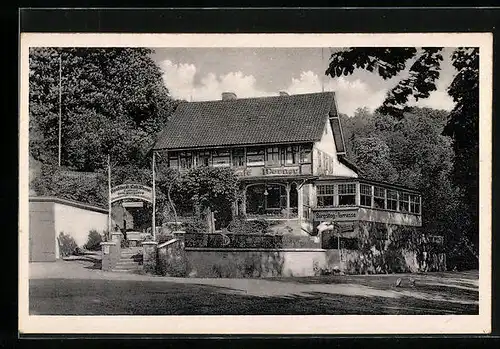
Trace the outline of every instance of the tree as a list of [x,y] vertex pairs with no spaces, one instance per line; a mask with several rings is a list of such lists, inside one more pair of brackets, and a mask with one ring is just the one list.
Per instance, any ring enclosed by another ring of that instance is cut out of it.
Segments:
[[[447,112],[426,108],[418,108],[414,107],[405,112],[403,119],[399,121],[391,116],[378,113],[363,112],[357,113],[344,124],[344,134],[350,136],[350,142],[354,143],[352,159],[360,169],[364,171],[363,177],[391,182],[389,176],[381,177],[381,171],[389,165],[396,174],[395,184],[416,188],[421,192],[423,197],[422,206],[423,220],[422,231],[427,234],[445,235],[446,241],[446,246],[449,250],[449,265],[453,266],[467,251],[457,232],[461,232],[460,226],[463,226],[464,218],[460,213],[465,209],[459,199],[457,189],[451,179],[454,155],[451,138],[442,134],[448,118]],[[361,157],[359,151],[360,145],[363,151]],[[380,162],[383,158],[386,165]]]
[[394,183],[397,181],[398,175],[390,161],[390,149],[386,143],[381,139],[377,137],[367,137],[365,138],[359,138],[354,141],[354,147],[355,161],[365,178],[380,181],[386,181],[390,183]]
[[30,94],[29,98],[30,124],[30,152],[34,158],[45,163],[57,164],[58,150],[59,91],[59,59],[61,66],[62,165],[81,171],[92,171],[105,168],[107,155],[111,154],[112,159],[119,165],[144,164],[145,156],[151,147],[156,133],[160,131],[176,104],[169,96],[166,88],[163,83],[161,70],[151,58],[151,50],[143,48],[32,48],[30,52]]
[[229,223],[229,219],[231,214],[231,205],[236,200],[238,191],[238,178],[232,168],[202,167],[197,167],[190,170],[181,176],[179,186],[184,198],[189,198],[195,207],[199,208],[198,212],[205,216],[204,218],[210,218],[210,213],[216,211],[218,219],[223,221],[223,224]]
[[[452,63],[457,72],[448,90],[449,95],[454,99],[455,106],[449,115],[443,134],[451,137],[455,156],[453,164],[453,182],[458,187],[459,197],[463,211],[462,215],[468,217],[461,228],[464,239],[478,251],[479,230],[478,225],[478,189],[479,163],[478,159],[479,129],[479,50],[475,48],[465,48],[461,47],[454,50],[451,56]],[[443,49],[435,47],[413,48],[398,47],[394,48],[351,48],[331,54],[330,62],[325,74],[332,77],[338,77],[352,74],[355,69],[364,69],[371,72],[376,72],[384,79],[393,78],[406,69],[409,62],[408,76],[402,79],[388,92],[385,100],[377,111],[383,114],[388,114],[398,120],[405,118],[405,112],[409,111],[408,101],[411,96],[416,100],[429,97],[430,93],[435,90],[441,67]]]

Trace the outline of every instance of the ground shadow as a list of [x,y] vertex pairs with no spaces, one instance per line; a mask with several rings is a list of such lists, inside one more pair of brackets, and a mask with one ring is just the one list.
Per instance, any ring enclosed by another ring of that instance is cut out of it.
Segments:
[[379,314],[478,314],[478,305],[466,305],[443,301],[430,301],[401,296],[397,298],[354,296],[316,292],[297,295],[263,296],[246,295],[236,288],[165,281],[81,279],[64,279],[42,279],[30,280],[30,300],[29,307],[31,315],[296,315]]

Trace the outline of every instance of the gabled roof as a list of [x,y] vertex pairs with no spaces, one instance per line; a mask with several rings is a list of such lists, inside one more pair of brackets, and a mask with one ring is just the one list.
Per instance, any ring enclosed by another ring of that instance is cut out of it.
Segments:
[[[320,140],[329,116],[337,117],[337,113],[334,92],[326,92],[283,96],[210,101],[200,102],[184,102],[179,105],[160,134],[153,149],[178,149],[240,145],[279,143],[312,142]],[[337,142],[343,142],[338,128],[334,127],[334,136]]]

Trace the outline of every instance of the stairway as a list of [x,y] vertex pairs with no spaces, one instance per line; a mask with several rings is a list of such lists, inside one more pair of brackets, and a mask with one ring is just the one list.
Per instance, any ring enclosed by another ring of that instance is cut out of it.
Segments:
[[121,248],[121,254],[120,259],[112,270],[112,271],[116,272],[131,273],[142,273],[143,269],[142,259],[143,261],[142,247],[129,247],[127,248]]

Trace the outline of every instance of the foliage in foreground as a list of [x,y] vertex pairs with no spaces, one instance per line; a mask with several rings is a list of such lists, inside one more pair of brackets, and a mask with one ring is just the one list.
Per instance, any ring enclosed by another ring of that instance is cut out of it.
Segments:
[[59,251],[61,256],[63,257],[67,257],[78,253],[78,246],[76,242],[72,236],[68,234],[65,234],[61,231],[58,237]]

